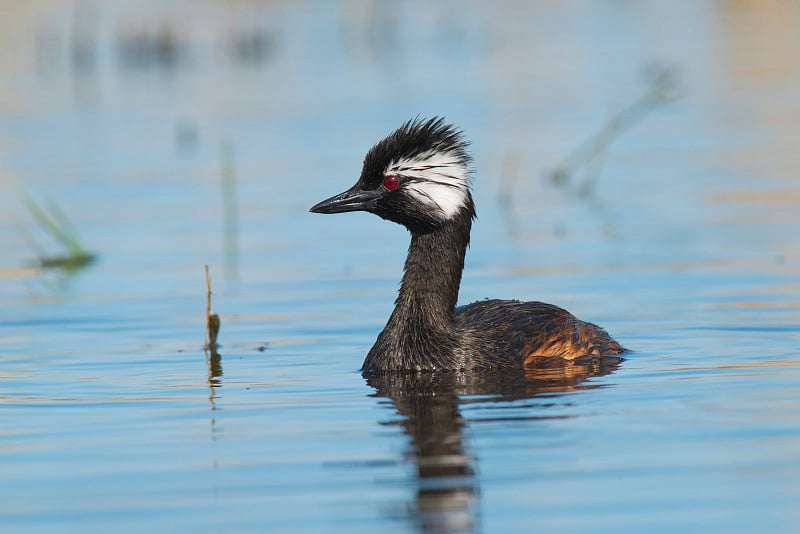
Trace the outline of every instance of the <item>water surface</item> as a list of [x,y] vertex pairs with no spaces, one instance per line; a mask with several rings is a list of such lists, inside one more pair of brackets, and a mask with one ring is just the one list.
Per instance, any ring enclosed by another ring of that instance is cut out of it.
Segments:
[[[798,522],[800,462],[800,171],[795,132],[800,116],[799,10],[789,2],[565,2],[549,5],[331,3],[175,3],[9,2],[0,21],[0,245],[0,517],[9,532],[95,531],[356,532],[394,531],[571,532],[792,532]],[[602,362],[511,377],[432,376],[365,380],[357,370],[391,310],[407,242],[405,230],[365,214],[318,217],[307,208],[356,181],[365,149],[402,122],[417,115],[446,115],[472,138],[478,214],[459,300],[464,303],[487,297],[533,299],[556,303],[606,328],[633,351],[624,363]],[[653,65],[677,74],[676,99],[643,115],[565,184],[549,179],[565,158],[646,91]],[[22,202],[19,192],[59,206],[98,261],[75,274],[29,268],[38,255],[59,251]],[[222,318],[220,359],[204,353],[205,263],[211,268],[214,309]],[[236,234],[226,236],[221,175],[235,178]]]

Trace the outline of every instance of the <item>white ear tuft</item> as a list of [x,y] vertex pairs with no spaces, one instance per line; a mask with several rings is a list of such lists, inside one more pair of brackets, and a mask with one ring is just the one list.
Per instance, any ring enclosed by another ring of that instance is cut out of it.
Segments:
[[409,180],[405,188],[407,192],[419,202],[441,212],[444,219],[450,219],[466,206],[469,195],[469,171],[462,158],[454,151],[427,151],[409,158],[405,158],[390,164],[386,171],[387,174],[396,174],[404,177]]

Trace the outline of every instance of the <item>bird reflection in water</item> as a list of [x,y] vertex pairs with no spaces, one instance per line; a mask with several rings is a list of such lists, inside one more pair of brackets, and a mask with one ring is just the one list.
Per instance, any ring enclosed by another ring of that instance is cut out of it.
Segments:
[[[421,532],[471,532],[480,530],[479,503],[479,488],[475,472],[477,459],[472,457],[464,443],[463,430],[466,423],[461,414],[463,404],[505,402],[598,387],[584,382],[590,378],[606,375],[616,370],[623,358],[611,356],[590,358],[568,361],[556,358],[540,359],[522,373],[517,370],[479,375],[459,372],[424,373],[387,372],[366,377],[368,384],[376,389],[375,396],[389,398],[402,419],[398,422],[411,440],[408,456],[417,466],[415,500],[408,508],[408,517]],[[547,414],[535,413],[529,419],[548,419]]]

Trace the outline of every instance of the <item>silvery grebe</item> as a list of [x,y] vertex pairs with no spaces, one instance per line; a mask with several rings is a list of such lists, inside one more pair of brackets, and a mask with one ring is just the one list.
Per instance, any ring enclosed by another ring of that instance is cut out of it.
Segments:
[[461,131],[435,117],[428,120],[410,120],[370,149],[365,158],[360,178],[353,187],[312,207],[310,212],[321,213],[366,211],[405,226],[412,234],[400,289],[392,314],[364,361],[362,372],[398,371],[472,370],[517,367],[521,369],[533,366],[541,358],[556,357],[568,360],[584,357],[614,355],[626,351],[606,331],[595,325],[578,319],[568,312],[551,304],[510,300],[484,300],[456,308],[457,299],[472,222],[476,214],[469,183],[471,157]]

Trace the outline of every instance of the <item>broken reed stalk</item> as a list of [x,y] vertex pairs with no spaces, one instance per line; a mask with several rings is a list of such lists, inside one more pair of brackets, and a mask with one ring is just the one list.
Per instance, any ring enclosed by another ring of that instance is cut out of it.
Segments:
[[217,338],[221,323],[218,314],[211,314],[211,284],[208,265],[205,265],[205,271],[207,291],[206,322],[206,333],[205,337],[206,341],[206,347],[212,351],[212,354],[216,352],[217,344]]

